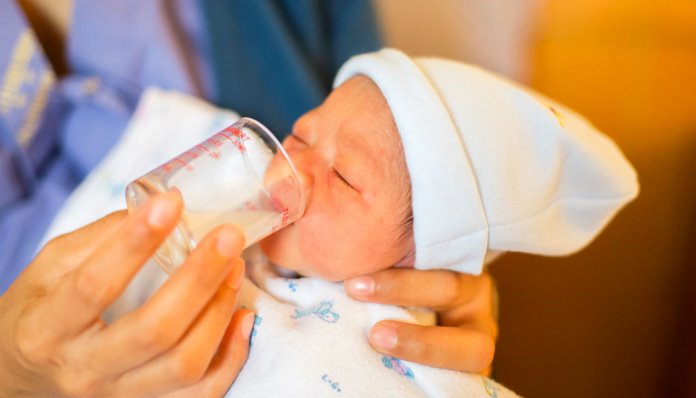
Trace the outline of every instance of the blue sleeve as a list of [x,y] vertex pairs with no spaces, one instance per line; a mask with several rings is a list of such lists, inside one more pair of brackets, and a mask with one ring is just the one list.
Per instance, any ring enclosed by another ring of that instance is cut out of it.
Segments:
[[330,31],[331,33],[333,62],[332,79],[340,66],[353,56],[359,54],[379,50],[383,45],[372,2],[368,0],[337,0],[326,2],[329,18],[331,25]]
[[282,138],[289,133],[293,122],[301,115],[321,102],[329,92],[334,75],[342,63],[354,54],[377,50],[381,44],[371,2],[367,0],[226,0],[203,2],[211,46],[212,70],[216,89],[215,98],[218,105],[236,110],[241,114],[261,119],[274,133]]
[[75,183],[64,165],[56,165],[55,158],[58,125],[63,106],[58,94],[56,75],[21,10],[14,1],[1,1],[0,7],[0,64],[0,293],[2,293],[24,266],[28,258],[32,257],[36,243],[65,196],[63,186]]
[[0,294],[4,291],[31,260],[46,230],[66,199],[82,180],[118,140],[135,106],[143,88],[152,85],[204,96],[203,74],[208,70],[197,66],[206,62],[202,21],[199,3],[187,0],[165,0],[153,1],[127,0],[111,1],[75,0],[71,24],[67,41],[68,74],[56,78],[16,0],[2,0],[0,4],[0,120]]

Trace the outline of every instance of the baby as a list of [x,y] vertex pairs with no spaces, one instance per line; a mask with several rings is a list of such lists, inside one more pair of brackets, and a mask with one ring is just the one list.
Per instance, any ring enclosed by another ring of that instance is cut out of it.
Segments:
[[447,269],[478,275],[490,255],[508,250],[549,255],[569,254],[582,248],[596,236],[618,210],[637,195],[636,174],[615,145],[576,114],[550,100],[470,65],[437,59],[412,59],[394,49],[351,58],[337,74],[335,89],[322,105],[301,117],[283,144],[297,167],[308,200],[303,218],[261,242],[260,250],[249,250],[248,275],[240,296],[240,304],[257,312],[248,361],[227,395],[247,396],[456,397],[515,396],[508,390],[484,377],[410,363],[375,352],[367,342],[367,333],[376,322],[388,319],[424,323],[423,311],[354,301],[344,294],[341,280],[394,266]]

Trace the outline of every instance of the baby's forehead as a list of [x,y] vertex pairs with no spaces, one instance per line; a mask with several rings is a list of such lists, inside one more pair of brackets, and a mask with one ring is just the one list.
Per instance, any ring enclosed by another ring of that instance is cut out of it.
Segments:
[[366,160],[360,166],[373,171],[379,170],[382,177],[387,180],[393,180],[401,185],[408,177],[403,148],[399,134],[390,118],[384,123],[377,123],[367,128],[351,128],[346,125],[345,134],[340,134],[337,143],[340,149],[349,153],[356,154]]
[[343,121],[337,144],[347,150],[359,150],[371,159],[375,165],[384,170],[385,178],[396,178],[404,176],[407,172],[401,139],[389,105],[378,86],[366,76],[358,75],[351,78],[338,88],[332,106],[343,109],[351,109],[351,115]]

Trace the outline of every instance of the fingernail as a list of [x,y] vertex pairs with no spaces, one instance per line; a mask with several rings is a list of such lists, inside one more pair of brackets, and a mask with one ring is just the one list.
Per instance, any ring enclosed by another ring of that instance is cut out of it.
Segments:
[[163,196],[152,199],[152,204],[147,217],[147,223],[152,227],[156,229],[162,229],[169,225],[174,217],[176,217],[177,207],[177,203],[168,197]]
[[243,260],[239,259],[239,261],[236,261],[232,269],[228,275],[226,279],[226,284],[236,291],[240,289],[243,280],[244,274],[244,269],[245,265]]
[[249,314],[245,315],[245,316],[242,322],[241,328],[241,332],[243,337],[248,340],[250,336],[251,331],[254,325],[255,319],[255,314],[251,312]]
[[344,283],[348,294],[352,296],[362,297],[366,297],[370,296],[374,293],[375,287],[375,283],[374,278],[362,276],[364,277],[359,277],[348,280]]
[[369,341],[375,346],[387,350],[391,350],[397,345],[398,339],[396,330],[392,327],[384,325],[375,325],[371,331],[369,337]]
[[235,232],[231,230],[231,227],[222,227],[218,233],[216,244],[216,250],[218,251],[219,255],[225,258],[231,258],[237,255],[239,250],[239,246],[237,242],[237,238]]

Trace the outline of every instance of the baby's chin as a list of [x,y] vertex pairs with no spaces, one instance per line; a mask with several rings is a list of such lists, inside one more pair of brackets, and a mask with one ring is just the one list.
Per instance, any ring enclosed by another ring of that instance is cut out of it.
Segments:
[[305,276],[320,277],[311,268],[306,266],[306,262],[302,259],[294,239],[296,231],[293,231],[294,226],[292,225],[258,242],[262,251],[271,263],[282,270],[297,274],[299,276]]
[[289,236],[282,236],[282,232],[293,232],[283,230],[266,238],[259,243],[262,251],[269,261],[281,270],[282,275],[289,271],[303,277],[313,277],[335,282],[341,281],[356,276],[347,274],[346,270],[333,264],[318,265],[302,257],[296,245],[291,245],[285,238]]
[[[355,256],[356,251],[334,250],[332,246],[327,247],[321,246],[321,242],[311,239],[312,235],[303,238],[300,229],[294,223],[259,242],[262,251],[269,261],[275,265],[303,276],[320,278],[328,281],[337,282],[388,268],[397,260],[388,258],[381,253],[375,252],[369,256]],[[375,261],[375,259],[383,259],[383,261]]]

